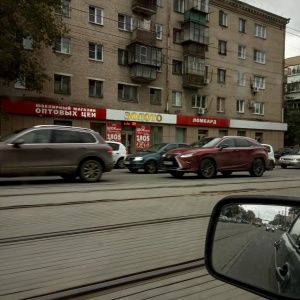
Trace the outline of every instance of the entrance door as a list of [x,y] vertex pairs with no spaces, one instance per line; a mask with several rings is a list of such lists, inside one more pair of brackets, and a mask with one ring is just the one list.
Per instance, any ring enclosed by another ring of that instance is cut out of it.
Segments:
[[126,148],[128,152],[128,154],[132,154],[134,152],[135,148],[134,146],[135,146],[134,142],[133,137],[134,136],[132,131],[122,131],[122,135],[121,140],[122,143]]

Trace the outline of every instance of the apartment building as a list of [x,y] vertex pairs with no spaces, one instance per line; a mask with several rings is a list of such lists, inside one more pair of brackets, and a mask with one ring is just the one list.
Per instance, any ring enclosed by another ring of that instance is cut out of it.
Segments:
[[286,92],[285,96],[285,100],[289,102],[292,108],[296,109],[300,109],[300,56],[295,56],[297,57],[292,57],[285,60],[285,92]]
[[255,138],[261,142],[272,144],[275,148],[283,146],[284,131],[288,128],[282,118],[283,98],[285,28],[289,20],[236,0],[112,0],[108,1],[90,0],[62,0],[65,6],[55,12],[63,15],[70,30],[66,36],[58,38],[55,49],[43,48],[39,56],[52,80],[46,84],[41,94],[28,91],[25,86],[18,82],[8,88],[2,88],[1,97],[2,112],[5,116],[1,121],[1,135],[13,130],[38,124],[60,124],[86,127],[94,129],[107,139],[121,141],[134,152],[158,142],[192,142],[205,136],[241,135]]

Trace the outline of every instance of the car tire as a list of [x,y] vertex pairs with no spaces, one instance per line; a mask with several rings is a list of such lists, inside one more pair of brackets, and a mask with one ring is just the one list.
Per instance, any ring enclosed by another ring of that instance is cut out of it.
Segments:
[[268,170],[272,171],[274,169],[275,165],[274,161],[270,161]]
[[62,178],[67,181],[74,181],[78,176],[78,174],[76,173],[72,174],[65,174],[61,175]]
[[286,169],[288,167],[285,165],[281,165],[281,168]]
[[174,178],[182,178],[183,177],[185,173],[184,172],[172,171],[168,173],[170,173]]
[[119,158],[116,164],[117,168],[122,169],[126,168],[125,167],[124,162],[124,158],[122,157],[123,158]]
[[197,173],[200,178],[209,179],[215,176],[216,174],[216,168],[215,164],[212,160],[208,158],[204,158],[200,163],[198,172]]
[[138,171],[138,169],[128,168],[128,170],[132,173],[137,173]]
[[153,174],[157,172],[157,163],[153,160],[149,160],[149,161],[145,163],[144,168],[145,173],[149,174]]
[[103,169],[101,163],[96,160],[92,159],[90,159],[83,161],[83,162],[80,166],[79,171],[79,175],[82,181],[87,182],[96,182],[100,180],[103,172]]
[[221,174],[226,177],[230,177],[230,176],[232,173],[232,171],[221,171]]
[[251,176],[256,177],[261,177],[263,174],[265,170],[264,162],[259,158],[255,158],[252,164],[251,170],[249,171]]

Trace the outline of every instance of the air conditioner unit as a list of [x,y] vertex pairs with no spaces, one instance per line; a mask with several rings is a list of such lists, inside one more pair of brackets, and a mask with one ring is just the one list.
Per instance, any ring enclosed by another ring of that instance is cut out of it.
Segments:
[[198,115],[202,115],[206,112],[206,108],[198,108]]
[[257,93],[259,90],[259,88],[257,87],[253,87],[252,89],[253,93]]
[[204,78],[204,84],[206,84],[206,85],[210,83],[210,79],[206,78]]
[[252,101],[249,102],[248,106],[249,108],[253,108],[254,107],[256,102],[252,100]]

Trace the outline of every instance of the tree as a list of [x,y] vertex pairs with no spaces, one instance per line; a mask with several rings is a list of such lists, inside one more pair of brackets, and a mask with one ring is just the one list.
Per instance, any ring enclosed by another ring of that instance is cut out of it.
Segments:
[[[54,13],[55,9],[61,7],[61,0],[0,0],[0,77],[4,85],[8,85],[12,82],[20,81],[26,84],[27,89],[40,92],[46,80],[51,80],[45,73],[43,67],[39,61],[39,52],[42,47],[53,47],[57,38],[63,36],[67,31],[67,27],[63,22],[62,15]],[[30,49],[24,47],[23,41],[30,41]]]
[[300,144],[300,138],[299,140],[300,134],[300,125],[299,121],[300,117],[300,110],[298,109],[293,108],[291,104],[293,103],[293,98],[290,97],[286,97],[285,103],[284,116],[284,122],[288,124],[288,129],[286,133],[285,131],[285,145],[292,146],[298,144]]

